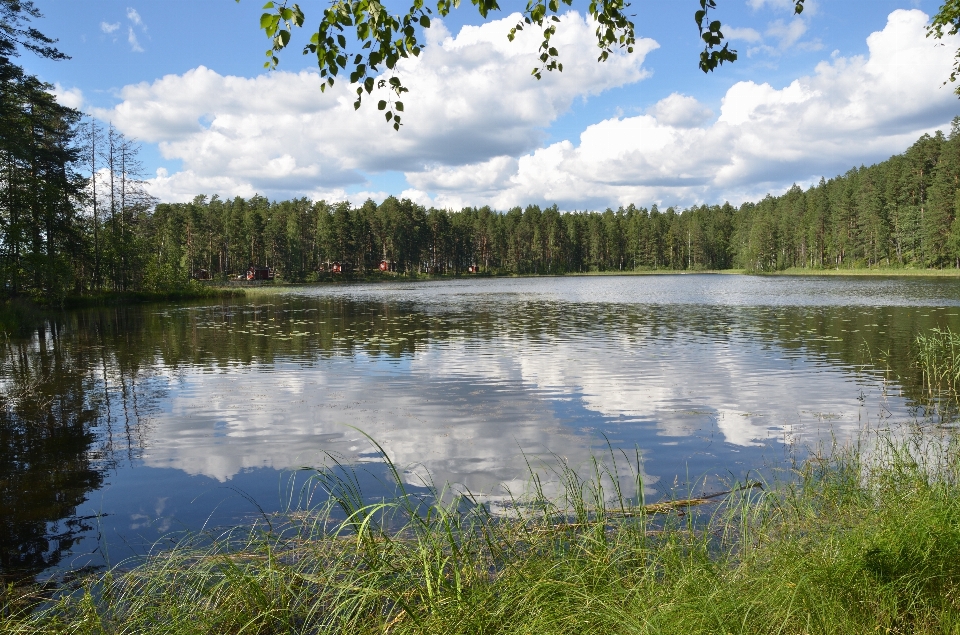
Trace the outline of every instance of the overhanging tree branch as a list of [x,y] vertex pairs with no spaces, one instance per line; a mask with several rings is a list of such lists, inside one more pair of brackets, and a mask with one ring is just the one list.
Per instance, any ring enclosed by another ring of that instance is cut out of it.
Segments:
[[[316,55],[323,89],[334,84],[341,71],[349,72],[350,84],[357,84],[355,108],[359,108],[365,95],[377,88],[387,88],[392,94],[388,100],[379,100],[378,105],[388,123],[399,131],[404,106],[401,99],[407,89],[398,77],[383,77],[382,70],[392,71],[401,59],[418,56],[423,47],[416,30],[430,28],[433,13],[443,17],[459,6],[461,0],[438,0],[435,10],[421,0],[415,0],[405,14],[391,14],[379,0],[335,0],[325,10],[317,31],[313,33],[302,53]],[[591,0],[588,11],[598,25],[595,32],[600,53],[597,61],[605,61],[614,50],[623,49],[632,54],[635,41],[635,26],[626,12],[630,5],[626,0]],[[529,0],[521,20],[506,36],[512,41],[525,28],[542,29],[543,39],[539,48],[539,64],[530,73],[540,80],[544,71],[562,71],[558,50],[551,44],[562,5],[570,6],[573,0]],[[266,68],[276,68],[279,62],[278,54],[289,45],[292,29],[303,26],[305,17],[299,5],[270,1],[265,6],[259,24],[271,41]],[[496,0],[470,0],[483,18],[500,8]]]
[[[945,36],[954,36],[960,32],[960,0],[946,0],[927,28],[927,36],[941,41]],[[960,49],[955,56],[954,64],[948,79],[944,81],[943,85],[956,82],[957,78],[960,73]],[[960,96],[960,85],[954,91]]]

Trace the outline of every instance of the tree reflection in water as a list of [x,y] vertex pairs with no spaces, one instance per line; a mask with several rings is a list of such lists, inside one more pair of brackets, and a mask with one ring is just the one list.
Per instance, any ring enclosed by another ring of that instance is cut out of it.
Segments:
[[52,325],[44,325],[27,341],[7,342],[4,356],[0,419],[0,571],[4,581],[29,578],[58,563],[71,550],[81,533],[91,529],[90,519],[76,517],[75,510],[88,493],[101,485],[103,477],[96,465],[95,436],[92,430],[97,421],[99,404],[89,398],[91,384],[85,359],[77,359],[78,351],[67,352],[61,344],[58,329]]
[[[863,385],[888,386],[923,415],[926,400],[912,351],[914,334],[936,327],[960,328],[960,313],[951,284],[937,282],[915,305],[894,305],[918,286],[894,287],[887,296],[849,304],[778,305],[778,293],[801,285],[797,281],[689,276],[658,279],[486,281],[474,284],[317,288],[298,296],[281,294],[211,303],[113,308],[64,313],[26,337],[0,342],[0,581],[28,580],[86,563],[77,556],[94,549],[98,523],[85,504],[112,468],[158,469],[151,500],[129,470],[109,477],[115,490],[124,479],[134,483],[114,496],[136,498],[136,505],[109,508],[118,531],[137,532],[143,517],[157,518],[153,504],[187,482],[225,482],[253,466],[272,479],[310,450],[339,452],[350,461],[363,461],[341,424],[359,425],[378,438],[401,463],[420,466],[438,480],[465,484],[473,491],[492,491],[488,484],[524,477],[520,451],[560,445],[566,455],[591,452],[593,439],[581,427],[606,424],[626,446],[653,450],[654,476],[670,481],[694,452],[712,467],[744,456],[762,435],[779,434],[784,421],[798,428],[844,413],[830,401],[854,395],[822,388],[827,381],[865,378]],[[813,290],[846,300],[857,281],[824,281]],[[751,285],[763,289],[740,306],[708,302]],[[783,407],[823,401],[824,408],[785,415]],[[860,409],[848,408],[850,427],[857,428]],[[717,443],[697,431],[718,428]]]
[[[102,315],[91,320],[78,313],[60,322],[52,320],[37,328],[29,337],[5,341],[0,356],[0,583],[23,583],[62,563],[85,534],[96,528],[96,517],[77,515],[77,508],[104,482],[104,472],[112,466],[117,448],[112,435],[111,398],[107,379],[120,381],[120,397],[125,407],[134,384],[125,379],[117,342],[103,339],[125,325],[113,322],[107,330]],[[132,456],[137,444],[129,433],[135,426],[127,418],[125,451]]]

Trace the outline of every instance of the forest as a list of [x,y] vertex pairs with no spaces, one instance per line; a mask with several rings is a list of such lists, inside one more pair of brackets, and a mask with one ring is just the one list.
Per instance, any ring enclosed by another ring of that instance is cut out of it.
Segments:
[[31,297],[52,304],[72,296],[129,291],[159,292],[186,288],[192,279],[228,280],[254,266],[271,268],[279,280],[298,282],[329,278],[336,263],[343,277],[379,274],[382,266],[391,274],[545,274],[661,270],[719,270],[732,268],[760,272],[788,269],[921,268],[960,267],[960,116],[948,132],[922,136],[905,152],[876,165],[856,168],[804,190],[795,185],[787,193],[740,205],[701,205],[684,209],[628,206],[615,210],[566,212],[536,205],[500,211],[486,207],[452,210],[434,209],[392,197],[359,205],[302,199],[273,202],[261,196],[224,200],[199,194],[191,203],[157,203],[145,190],[135,140],[57,103],[51,88],[0,55],[0,277],[3,297]]
[[1,0],[0,11],[0,223],[0,299],[23,296],[54,303],[68,296],[104,290],[131,290],[149,283],[142,275],[133,276],[134,251],[142,245],[141,233],[147,226],[154,206],[140,179],[139,147],[110,125],[106,127],[59,103],[53,93],[54,87],[25,72],[15,61],[23,50],[52,61],[70,59],[55,47],[56,42],[27,24],[41,15],[32,2]]
[[137,145],[113,127],[57,102],[52,86],[25,72],[15,61],[22,50],[52,60],[68,59],[50,39],[26,23],[41,16],[31,2],[0,1],[5,26],[0,31],[0,300],[23,296],[54,305],[68,298],[123,292],[164,292],[187,289],[195,278],[226,281],[253,267],[269,267],[277,279],[300,283],[340,276],[395,275],[525,274],[736,269],[759,272],[789,269],[960,268],[960,116],[945,134],[924,135],[903,153],[876,165],[856,168],[804,190],[796,185],[783,194],[735,207],[728,203],[685,208],[631,205],[602,211],[562,211],[556,207],[433,209],[393,197],[356,206],[349,203],[298,199],[275,202],[261,196],[226,200],[201,194],[188,203],[159,203],[146,191]]
[[328,275],[334,262],[356,275],[378,272],[382,261],[392,273],[465,274],[473,266],[483,274],[549,274],[657,270],[717,270],[733,268],[764,272],[793,268],[939,268],[960,266],[960,227],[957,210],[960,199],[960,118],[956,118],[948,134],[923,135],[904,153],[872,166],[858,168],[804,190],[796,186],[781,195],[742,205],[702,205],[684,209],[630,206],[602,211],[562,212],[556,206],[515,208],[502,212],[485,207],[452,211],[425,207],[391,197],[378,204],[370,199],[360,206],[303,199],[273,202],[259,196],[226,200],[198,195],[191,203],[122,208],[132,227],[131,235],[133,284],[155,289],[180,284],[201,272],[215,279],[233,276],[251,265],[271,267],[283,281],[313,281]]

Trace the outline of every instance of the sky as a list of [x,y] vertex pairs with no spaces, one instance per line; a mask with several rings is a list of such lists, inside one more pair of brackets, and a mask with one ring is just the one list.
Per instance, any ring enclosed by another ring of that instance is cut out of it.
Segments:
[[[468,2],[424,32],[427,44],[419,58],[402,61],[397,72],[409,90],[401,131],[386,125],[373,98],[355,112],[352,87],[343,81],[321,94],[315,59],[299,54],[311,31],[298,32],[276,71],[262,68],[269,42],[259,28],[262,2],[249,0],[33,0],[44,17],[33,24],[72,58],[54,62],[23,54],[23,68],[53,85],[60,100],[139,141],[147,189],[162,202],[190,201],[197,195],[346,200],[356,203],[393,195],[435,207],[556,205],[562,210],[601,210],[607,207],[739,203],[781,193],[795,183],[803,187],[904,151],[922,134],[949,129],[960,103],[946,80],[959,44],[955,39],[942,46],[925,37],[925,27],[940,0],[808,0],[802,16],[794,16],[792,0],[719,0],[716,14],[741,59],[706,76],[697,68],[700,47],[693,15],[697,0],[636,0],[631,7],[638,36],[633,54],[617,54],[601,64],[585,3],[577,1],[563,15],[554,39],[565,71],[532,78],[539,40],[529,28],[509,43],[507,33],[525,4],[508,0],[484,22]],[[318,23],[325,1],[301,0],[307,26]]]

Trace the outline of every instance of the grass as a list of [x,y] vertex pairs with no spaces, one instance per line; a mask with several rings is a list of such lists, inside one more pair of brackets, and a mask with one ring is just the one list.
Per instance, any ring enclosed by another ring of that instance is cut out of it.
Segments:
[[916,336],[915,341],[917,349],[917,364],[922,372],[924,384],[932,404],[946,417],[960,409],[960,333],[955,333],[948,327],[936,328]]
[[775,276],[779,275],[794,276],[845,276],[916,277],[946,277],[951,278],[960,277],[960,269],[950,268],[943,269],[921,268],[873,267],[815,268],[806,268],[793,267],[782,270],[767,272],[761,274]]
[[[443,491],[421,496],[401,489],[395,499],[367,504],[346,467],[317,472],[316,481],[330,496],[330,505],[288,517],[284,524],[231,532],[210,540],[198,536],[149,556],[132,568],[111,570],[30,611],[13,609],[26,601],[7,593],[2,630],[8,633],[442,633],[446,634],[703,633],[960,633],[960,448],[953,438],[880,434],[863,444],[808,458],[778,486],[735,488],[714,507],[691,507],[702,499],[646,506],[635,460],[625,469],[625,455],[594,462],[584,477],[561,462],[551,475],[562,484],[560,497],[544,495],[545,473],[534,473],[530,494],[511,500],[499,516],[467,495]],[[631,482],[641,493],[630,498],[617,484]]]
[[571,277],[661,276],[699,274],[732,275],[790,276],[869,277],[925,277],[954,278],[960,277],[960,270],[950,269],[876,268],[847,268],[835,269],[799,268],[795,267],[777,271],[757,272],[744,269],[696,270],[648,269],[572,272],[557,274],[527,274],[505,273],[495,274],[485,273],[481,274],[441,275],[436,274],[384,275],[374,273],[368,276],[347,276],[340,278],[331,278],[316,282],[296,283],[277,281],[276,285],[268,285],[246,288],[247,293],[264,294],[288,292],[293,289],[305,286],[321,286],[331,284],[344,284],[364,282],[420,282],[438,280],[495,279],[510,278]]

